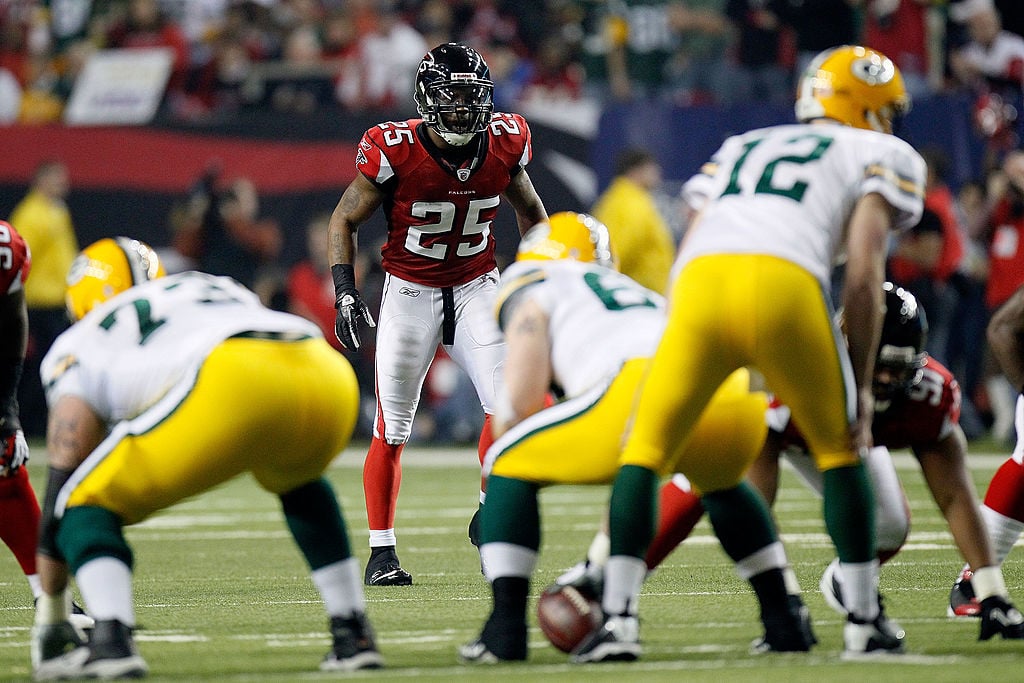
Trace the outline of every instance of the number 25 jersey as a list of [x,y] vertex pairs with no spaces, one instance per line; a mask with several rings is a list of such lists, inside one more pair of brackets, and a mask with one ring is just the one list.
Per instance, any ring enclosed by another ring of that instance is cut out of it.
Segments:
[[459,167],[433,156],[438,153],[429,141],[425,142],[427,131],[421,119],[382,123],[366,131],[357,150],[356,169],[386,194],[383,206],[387,224],[387,240],[382,250],[384,270],[406,280],[433,287],[445,287],[466,283],[496,268],[492,227],[500,201],[512,178],[526,166],[532,156],[531,135],[525,119],[517,114],[495,113],[489,127],[470,143],[477,152]]
[[907,142],[890,135],[833,123],[784,125],[755,130],[728,138],[708,162],[683,188],[684,199],[692,207],[703,212],[701,219],[685,237],[678,260],[683,263],[701,255],[723,253],[771,254],[803,266],[827,287],[834,262],[842,254],[847,224],[859,198],[876,192],[894,208],[893,230],[909,228],[919,222],[923,209],[925,161]]

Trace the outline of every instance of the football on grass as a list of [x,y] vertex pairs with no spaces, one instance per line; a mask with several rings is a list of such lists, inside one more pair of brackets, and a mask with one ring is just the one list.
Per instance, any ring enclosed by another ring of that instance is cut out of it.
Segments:
[[591,596],[585,595],[575,587],[554,584],[546,589],[539,597],[537,607],[537,616],[540,628],[549,641],[558,649],[567,653],[575,649],[586,636],[601,626],[603,619],[600,602]]

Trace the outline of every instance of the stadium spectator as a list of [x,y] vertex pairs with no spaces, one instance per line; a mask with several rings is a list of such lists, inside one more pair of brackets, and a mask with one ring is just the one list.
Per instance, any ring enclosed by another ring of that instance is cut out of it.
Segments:
[[948,63],[957,83],[977,91],[990,90],[1003,95],[1019,95],[1024,77],[1024,38],[1002,28],[1000,15],[991,0],[962,0],[950,8],[950,15],[956,22],[965,26],[970,40],[967,44],[950,51]]
[[542,39],[530,63],[530,67],[517,98],[521,106],[557,106],[562,103],[577,101],[582,97],[584,76],[580,67],[573,59],[570,48],[560,36],[550,35]]
[[985,229],[990,211],[985,183],[969,180],[961,185],[957,193],[957,210],[963,231],[964,257],[961,263],[961,270],[951,279],[958,292],[958,306],[951,316],[952,321],[947,349],[948,367],[959,380],[962,391],[961,424],[968,439],[972,441],[985,435],[988,430],[977,404],[983,377],[983,368],[986,346],[978,341],[984,339],[988,315],[984,300],[984,296],[988,271],[987,246],[979,237]]
[[273,264],[280,252],[283,236],[275,219],[260,217],[258,189],[250,178],[238,177],[221,186],[220,169],[212,165],[210,170],[191,188],[184,213],[174,236],[174,245],[178,252],[194,262],[196,269],[215,275],[227,275],[252,289],[265,268]]
[[[424,58],[416,76],[415,103],[423,121],[384,122],[368,130],[359,144],[356,176],[343,194],[330,220],[329,259],[335,284],[338,338],[350,352],[361,348],[360,328],[374,325],[372,314],[358,292],[354,269],[357,230],[382,206],[386,214],[387,240],[382,251],[386,283],[379,315],[374,386],[377,400],[373,437],[364,465],[364,482],[371,550],[364,579],[368,585],[410,585],[413,577],[400,566],[396,550],[395,513],[401,477],[401,455],[410,435],[423,381],[439,343],[471,377],[484,413],[493,414],[505,344],[490,312],[498,284],[493,223],[502,197],[512,204],[520,234],[548,217],[525,168],[532,154],[529,126],[520,115],[493,112],[493,87],[487,65],[477,51],[462,44],[449,43],[433,48]],[[491,440],[489,416],[480,435],[479,452],[481,461]]]
[[[963,45],[951,50],[948,57],[951,71],[957,85],[977,95],[976,115],[985,114],[985,108],[992,110],[987,116],[991,123],[979,122],[979,126],[987,137],[996,138],[1001,134],[1006,139],[1002,146],[1007,149],[1015,146],[1017,137],[1013,132],[1017,125],[1015,118],[1021,108],[1024,85],[1024,37],[1002,29],[1000,14],[991,0],[962,0],[950,9],[951,17],[966,27],[969,40]],[[1009,114],[1011,110],[1003,107],[1003,103],[1016,110]]]
[[271,64],[259,65],[254,70],[262,93],[259,102],[268,104],[273,111],[293,114],[308,114],[331,105],[335,100],[335,75],[323,58],[318,28],[309,24],[299,24],[288,33],[284,39],[282,59]]
[[794,69],[794,83],[798,81],[811,60],[822,51],[835,46],[857,44],[858,26],[855,8],[862,0],[779,0],[773,6],[780,19],[793,31],[796,51]]
[[360,37],[360,70],[363,80],[358,97],[345,101],[345,105],[351,109],[384,109],[399,112],[408,110],[408,94],[413,92],[416,69],[429,46],[418,31],[405,21],[398,6],[391,0],[379,4],[374,29]]
[[[468,664],[527,659],[527,598],[540,546],[539,489],[556,484],[608,484],[615,476],[623,435],[628,429],[632,401],[664,326],[664,298],[615,271],[614,247],[606,227],[591,216],[561,211],[527,234],[520,244],[516,262],[503,272],[497,315],[508,342],[503,409],[495,418],[495,444],[487,454],[488,498],[482,509],[481,560],[493,594],[492,611],[477,639],[459,649],[460,658]],[[713,519],[717,531],[743,525],[749,553],[735,560],[749,564],[753,555],[772,556],[748,573],[760,605],[766,648],[775,651],[808,651],[814,641],[799,599],[788,601],[782,570],[788,565],[767,510],[759,517],[731,514]],[[704,459],[754,459],[764,435],[765,394],[749,391],[749,374],[744,368],[732,376],[711,402],[686,452],[699,452]],[[636,619],[624,615],[636,607],[605,596],[604,609],[624,631],[619,639],[588,650],[585,642],[570,657],[574,663],[636,658],[641,654]],[[548,389],[557,382],[565,393],[555,405],[547,402]],[[610,564],[608,573],[621,570]],[[760,503],[750,499],[755,512]]]
[[791,67],[783,63],[782,23],[773,9],[773,2],[769,0],[727,0],[724,11],[727,18],[732,22],[736,36],[734,68],[736,72],[733,90],[722,101],[727,104],[757,101],[784,104],[791,98]]
[[[910,105],[897,68],[884,55],[858,45],[831,48],[815,58],[816,72],[803,75],[795,108],[798,124],[771,127],[729,137],[684,189],[689,205],[699,212],[677,257],[666,327],[639,394],[611,496],[609,557],[604,586],[605,624],[589,643],[594,650],[636,637],[635,628],[619,634],[622,607],[636,604],[646,571],[644,557],[654,533],[658,474],[673,464],[703,493],[707,511],[760,514],[741,483],[747,464],[737,459],[691,457],[674,460],[673,446],[687,439],[716,388],[736,369],[753,365],[764,375],[766,384],[788,406],[804,432],[824,481],[824,517],[847,580],[850,613],[842,633],[849,657],[875,651],[902,652],[903,640],[887,620],[877,597],[878,576],[871,488],[859,453],[871,443],[872,381],[883,302],[884,261],[890,233],[917,223],[923,209],[925,162],[909,144],[891,134],[893,118]],[[845,248],[847,259],[842,299],[848,343],[839,338],[829,291],[833,252]],[[743,534],[718,532],[719,540],[734,561],[746,555]],[[774,172],[783,157],[807,162],[783,180]],[[854,63],[871,69],[873,80],[855,77]],[[778,195],[802,199],[780,203]],[[623,570],[611,571],[613,561]]]
[[190,102],[205,115],[220,116],[233,114],[249,101],[246,85],[252,73],[254,61],[252,56],[236,31],[223,31],[211,40],[211,57],[195,76],[190,92]]
[[733,41],[731,24],[723,13],[725,0],[688,0],[672,4],[669,15],[670,27],[678,37],[678,44],[668,65],[669,81],[669,95],[672,101],[681,105],[724,102],[732,97],[733,80],[727,52]]
[[[1011,384],[1018,393],[1015,405],[1016,444],[1010,457],[1000,466],[989,483],[981,510],[994,551],[996,568],[1001,567],[1024,529],[1024,432],[1024,286],[1020,286],[993,315],[987,329],[987,340],[997,361]],[[951,591],[949,611],[952,616],[977,616],[985,603],[978,598],[992,590],[996,572],[986,571],[990,576],[980,577],[976,566],[969,563],[962,570]]]
[[178,24],[168,18],[161,9],[158,0],[129,0],[126,16],[109,26],[103,38],[105,48],[135,49],[140,48],[169,48],[173,54],[172,67],[166,90],[168,101],[172,109],[181,105],[186,89],[191,61],[188,39]]
[[47,411],[44,389],[39,376],[40,362],[53,342],[68,326],[65,308],[65,276],[78,250],[78,240],[66,200],[70,190],[70,179],[67,166],[60,160],[45,160],[37,166],[28,192],[12,211],[9,222],[16,226],[32,252],[33,262],[32,274],[26,283],[25,296],[29,319],[29,345],[19,390],[19,400],[22,410],[22,427],[28,437],[41,437],[46,433]]
[[604,48],[608,93],[612,100],[625,101],[635,98],[661,98],[669,80],[666,66],[670,61],[678,45],[678,37],[672,29],[669,14],[675,6],[670,0],[662,0],[651,3],[643,2],[625,2],[618,5],[609,5],[600,34],[606,43]]
[[[349,671],[383,666],[367,616],[357,560],[352,556],[345,523],[332,488],[322,474],[348,442],[358,413],[358,391],[351,367],[326,342],[315,325],[299,317],[263,308],[254,294],[230,279],[191,271],[165,277],[156,252],[138,241],[122,237],[101,239],[84,250],[69,273],[69,314],[77,321],[55,344],[43,365],[53,416],[48,434],[50,462],[40,542],[43,595],[38,602],[33,633],[33,672],[36,679],[142,677],[149,669],[133,643],[136,623],[132,581],[132,552],[122,528],[248,471],[264,489],[278,497],[291,535],[305,559],[328,616],[333,646],[319,666],[324,671]],[[88,607],[99,617],[86,643],[80,642],[69,625],[65,597],[69,570],[74,575]]]
[[[1002,166],[1003,192],[996,190],[991,198],[997,203],[989,219],[987,236],[988,250],[988,274],[985,298],[986,306],[991,314],[1005,304],[1024,281],[1024,151],[1018,150],[1007,155]],[[1010,439],[1014,423],[1014,405],[1015,389],[999,369],[992,367],[988,373],[985,383],[993,416],[992,435],[999,440]]]
[[933,0],[861,0],[863,17],[862,42],[890,56],[903,74],[908,92],[915,99],[924,97],[934,90],[929,78],[936,60],[931,47],[938,42],[933,34],[928,16],[931,7],[935,4]]
[[618,261],[619,270],[645,288],[661,293],[666,291],[675,251],[674,238],[658,208],[652,193],[662,184],[662,167],[656,157],[646,149],[630,148],[620,153],[616,161],[616,174],[608,188],[596,201],[592,209],[593,216],[607,226]]

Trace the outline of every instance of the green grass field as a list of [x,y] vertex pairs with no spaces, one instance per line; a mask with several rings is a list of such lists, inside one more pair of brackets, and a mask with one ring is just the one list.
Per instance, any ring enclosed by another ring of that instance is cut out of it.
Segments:
[[[404,681],[547,680],[730,681],[1014,681],[1024,660],[1024,642],[977,642],[978,621],[946,618],[946,595],[962,562],[911,458],[901,454],[897,459],[913,512],[913,530],[904,551],[883,568],[881,581],[889,614],[907,629],[908,654],[899,659],[864,664],[840,661],[842,619],[827,607],[817,590],[818,577],[833,555],[820,515],[820,503],[786,470],[776,511],[790,557],[803,587],[820,643],[811,654],[750,656],[748,643],[760,634],[754,597],[736,576],[705,520],[647,583],[641,602],[643,659],[633,663],[575,666],[548,644],[532,620],[530,662],[481,668],[458,665],[455,647],[475,636],[489,609],[490,593],[465,530],[477,500],[478,475],[475,451],[408,448],[404,457],[404,479],[398,514],[399,552],[416,584],[407,588],[367,588],[368,607],[388,669],[351,675],[345,678]],[[137,640],[155,681],[290,681],[338,678],[316,670],[328,646],[326,619],[303,563],[284,526],[276,501],[245,477],[164,512],[127,532],[136,553]],[[542,493],[543,545],[533,595],[584,554],[608,496],[605,487],[555,487]],[[33,617],[30,592],[11,553],[0,550],[0,681],[29,679],[28,636]],[[345,452],[328,474],[341,498],[356,552],[363,564],[368,555],[361,481],[362,444]],[[979,495],[1004,456],[998,449],[974,450],[971,462]],[[1004,568],[1007,584],[1020,605],[1024,601],[1024,568],[1016,550]],[[45,459],[39,447],[30,467],[40,497]]]

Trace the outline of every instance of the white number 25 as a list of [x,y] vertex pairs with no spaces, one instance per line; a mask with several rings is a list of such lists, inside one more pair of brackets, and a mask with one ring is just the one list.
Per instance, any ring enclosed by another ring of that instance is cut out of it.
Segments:
[[[413,253],[432,259],[443,260],[447,255],[448,244],[436,243],[428,247],[423,245],[423,237],[430,235],[436,235],[452,231],[456,212],[456,205],[451,202],[416,202],[412,205],[411,214],[417,218],[426,218],[433,215],[437,215],[437,221],[433,223],[409,227],[405,244],[406,248]],[[456,253],[458,257],[470,257],[486,249],[491,223],[490,219],[480,223],[480,212],[498,206],[500,199],[495,196],[470,201],[461,233],[463,237],[474,238],[458,242]]]

